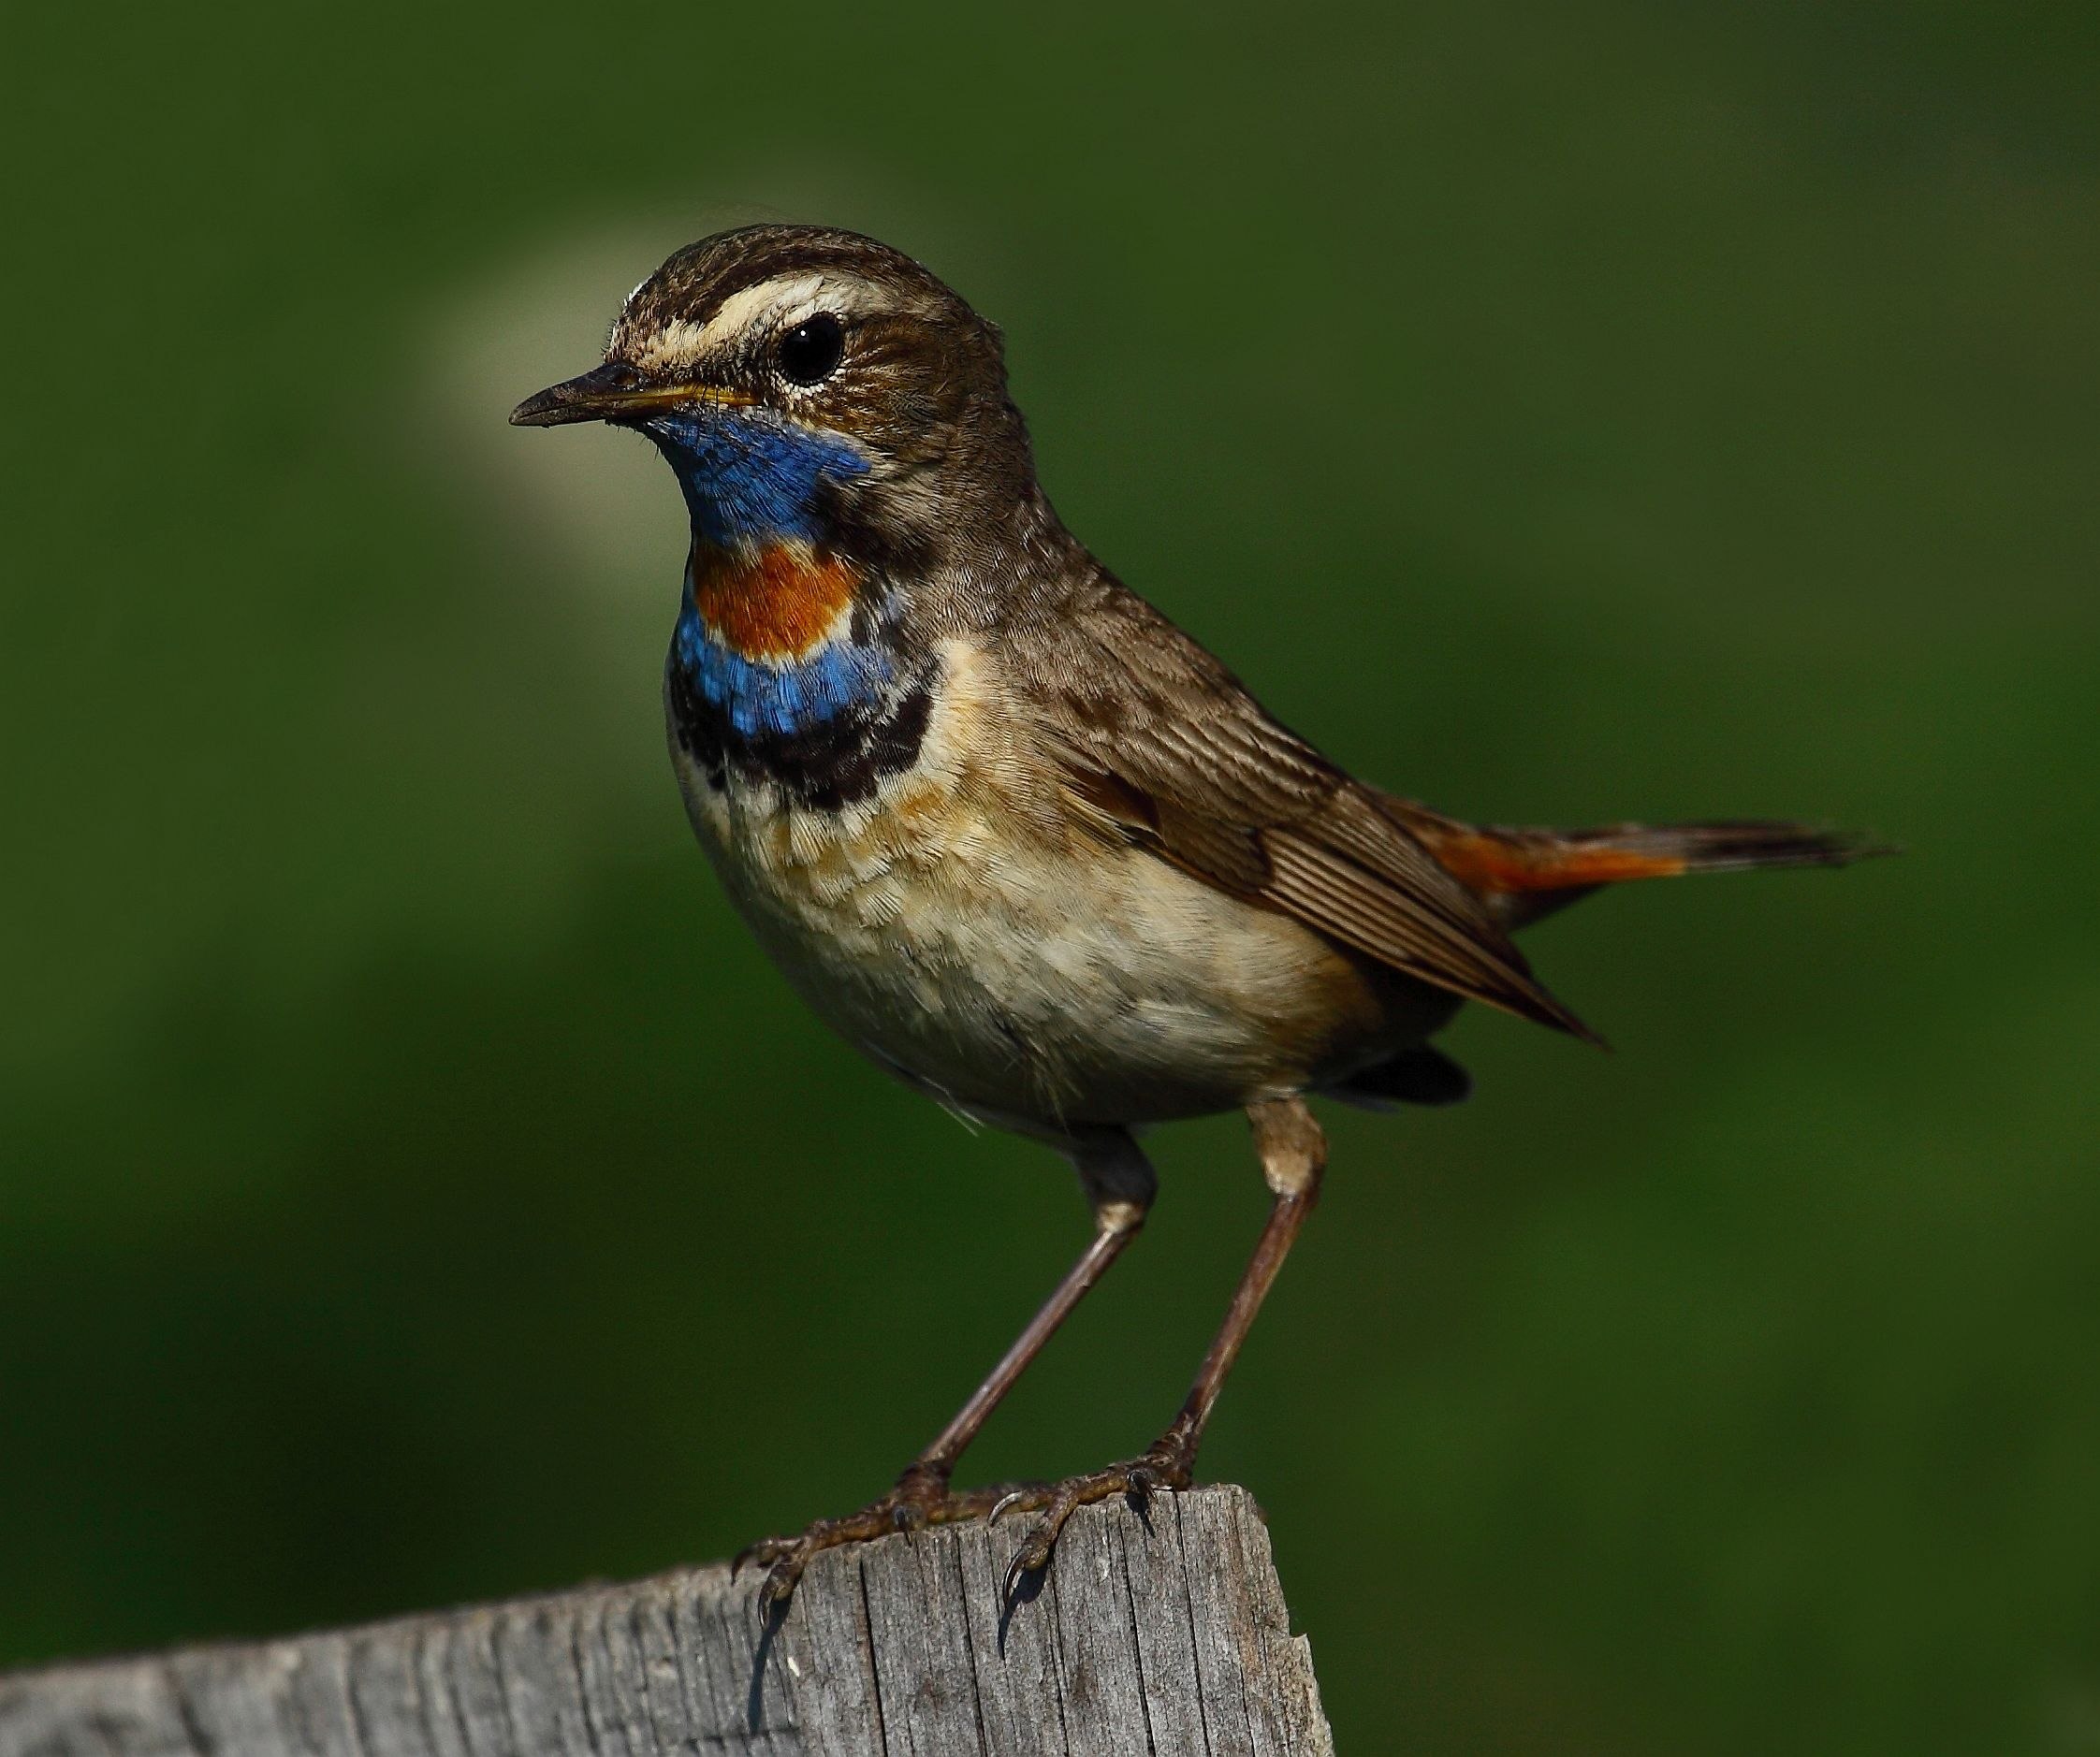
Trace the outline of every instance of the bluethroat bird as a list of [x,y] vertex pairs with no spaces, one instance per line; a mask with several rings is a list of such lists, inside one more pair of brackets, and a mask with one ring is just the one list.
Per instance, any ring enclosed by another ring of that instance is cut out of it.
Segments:
[[[1047,1142],[1073,1164],[1093,1214],[1092,1239],[1021,1335],[944,1430],[871,1505],[746,1552],[769,1568],[761,1603],[779,1608],[816,1551],[888,1532],[1018,1507],[1037,1514],[1014,1558],[1007,1591],[1046,1565],[1062,1522],[1084,1503],[1187,1486],[1211,1407],[1320,1189],[1326,1149],[1309,1096],[1379,1109],[1463,1098],[1468,1076],[1428,1040],[1470,999],[1588,1039],[1591,1031],[1536,979],[1510,933],[1605,884],[1692,872],[1841,864],[1869,850],[1859,839],[1790,823],[1736,821],[1567,831],[1475,826],[1355,778],[1268,714],[1226,666],[1110,574],[1063,525],[1039,485],[1024,418],[1008,395],[1000,332],[921,264],[865,236],[769,224],[723,233],[678,252],[634,290],[617,317],[603,364],[523,401],[510,419],[532,427],[600,420],[644,433],[670,464],[690,511],[692,540],[664,680],[670,755],[693,830],[748,924],[814,1011],[880,1066],[953,1111]],[[957,1492],[951,1473],[998,1402],[1145,1222],[1156,1177],[1135,1137],[1145,1125],[1243,1108],[1273,1203],[1250,1261],[1177,1416],[1141,1457],[1058,1483]]]

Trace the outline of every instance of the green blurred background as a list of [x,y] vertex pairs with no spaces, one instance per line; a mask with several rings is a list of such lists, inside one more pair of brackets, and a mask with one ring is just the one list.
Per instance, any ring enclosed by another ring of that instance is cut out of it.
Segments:
[[[1611,1058],[1485,1014],[1451,1033],[1480,1095],[1453,1113],[1336,1117],[1330,1193],[1223,1402],[1203,1466],[1259,1493],[1345,1750],[1655,1752],[2100,1751],[2100,830],[2094,822],[2100,155],[2092,7],[1436,0],[1398,13],[706,7],[13,8],[0,745],[12,832],[0,898],[0,1663],[334,1621],[706,1559],[871,1494],[950,1412],[1078,1245],[1085,1219],[1067,1171],[1035,1146],[964,1131],[822,1035],[751,947],[690,843],[662,755],[656,680],[682,551],[678,496],[637,440],[505,428],[515,399],[591,361],[618,298],[671,247],[753,212],[844,222],[919,253],[1001,322],[1052,495],[1100,554],[1254,679],[1273,707],[1353,767],[1450,809],[1505,821],[1794,813],[1881,830],[1913,852],[1861,871],[1661,886],[1589,904],[1531,939],[1553,985],[1618,1043]],[[976,1478],[1086,1468],[1147,1440],[1174,1405],[1263,1210],[1242,1126],[1227,1118],[1156,1137],[1165,1192],[1150,1232],[1002,1413],[970,1462]]]

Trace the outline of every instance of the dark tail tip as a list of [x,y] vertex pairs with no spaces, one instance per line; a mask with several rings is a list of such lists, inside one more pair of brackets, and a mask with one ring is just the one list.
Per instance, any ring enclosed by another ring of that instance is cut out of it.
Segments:
[[1682,858],[1685,872],[1701,872],[1817,866],[1839,867],[1903,851],[1897,845],[1869,834],[1787,822],[1745,820],[1676,825],[1649,832],[1655,851]]

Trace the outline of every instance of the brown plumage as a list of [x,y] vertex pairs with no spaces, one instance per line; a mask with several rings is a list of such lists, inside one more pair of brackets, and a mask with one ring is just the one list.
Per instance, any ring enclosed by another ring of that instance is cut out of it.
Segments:
[[1385,796],[1355,780],[1269,715],[1225,666],[1119,582],[1101,573],[1068,597],[1054,617],[1033,617],[1008,632],[1016,668],[1046,681],[1035,701],[1045,742],[1062,763],[1075,794],[1120,823],[1135,844],[1239,899],[1287,913],[1337,943],[1411,978],[1586,1038],[1589,1030],[1539,982],[1487,906],[1400,822]]
[[1410,978],[1597,1042],[1597,1035],[1539,981],[1506,930],[1608,883],[1695,872],[1845,864],[1874,850],[1863,837],[1791,823],[1749,821],[1567,831],[1472,826],[1355,779],[1268,714],[1227,667],[1122,584],[1097,568],[1057,602],[1056,615],[1032,617],[1005,631],[1015,666],[1044,683],[1032,703],[1075,795],[1119,824],[1134,843],[1238,898],[1286,912],[1335,942]]
[[1132,1130],[1155,1122],[1244,1106],[1275,1205],[1240,1290],[1177,1419],[1142,1458],[1019,1495],[1043,1516],[1014,1555],[1015,1575],[1044,1564],[1063,1517],[1083,1501],[1187,1483],[1210,1405],[1319,1187],[1325,1149],[1305,1094],[1382,1108],[1461,1098],[1466,1076],[1427,1041],[1468,998],[1595,1041],[1589,1027],[1541,984],[1509,937],[1512,929],[1604,884],[1687,872],[1845,863],[1871,849],[1859,839],[1785,823],[1716,823],[1564,832],[1473,826],[1356,779],[1270,716],[1223,664],[1110,574],[1062,525],[1037,482],[1025,423],[1008,395],[999,333],[927,269],[876,241],[824,228],[762,225],[678,253],[629,298],[601,366],[519,406],[522,425],[599,418],[643,431],[674,466],[693,517],[693,546],[665,685],[673,759],[693,826],[736,904],[799,992],[849,1042],[956,1111],[1047,1140],[1072,1158],[1095,1213],[1096,1236],[1013,1350],[891,1492],[857,1513],[761,1546],[776,1606],[815,1550],[909,1524],[984,1513],[997,1497],[950,1491],[954,1462],[1029,1359],[1143,1224],[1155,1182]]

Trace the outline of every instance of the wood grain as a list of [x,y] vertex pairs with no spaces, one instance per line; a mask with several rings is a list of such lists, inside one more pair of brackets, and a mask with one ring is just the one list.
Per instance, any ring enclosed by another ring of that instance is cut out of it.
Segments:
[[1332,1757],[1306,1641],[1292,1637],[1260,1510],[1243,1488],[1210,1487],[1158,1498],[1143,1517],[1119,1503],[1080,1511],[1036,1592],[1002,1615],[998,1582],[1026,1524],[955,1526],[820,1556],[801,1582],[785,1623],[762,1641],[751,1577],[733,1583],[721,1564],[645,1580],[252,1645],[230,1645],[0,1676],[0,1757],[694,1757],[697,1753],[883,1753],[887,1757]]

